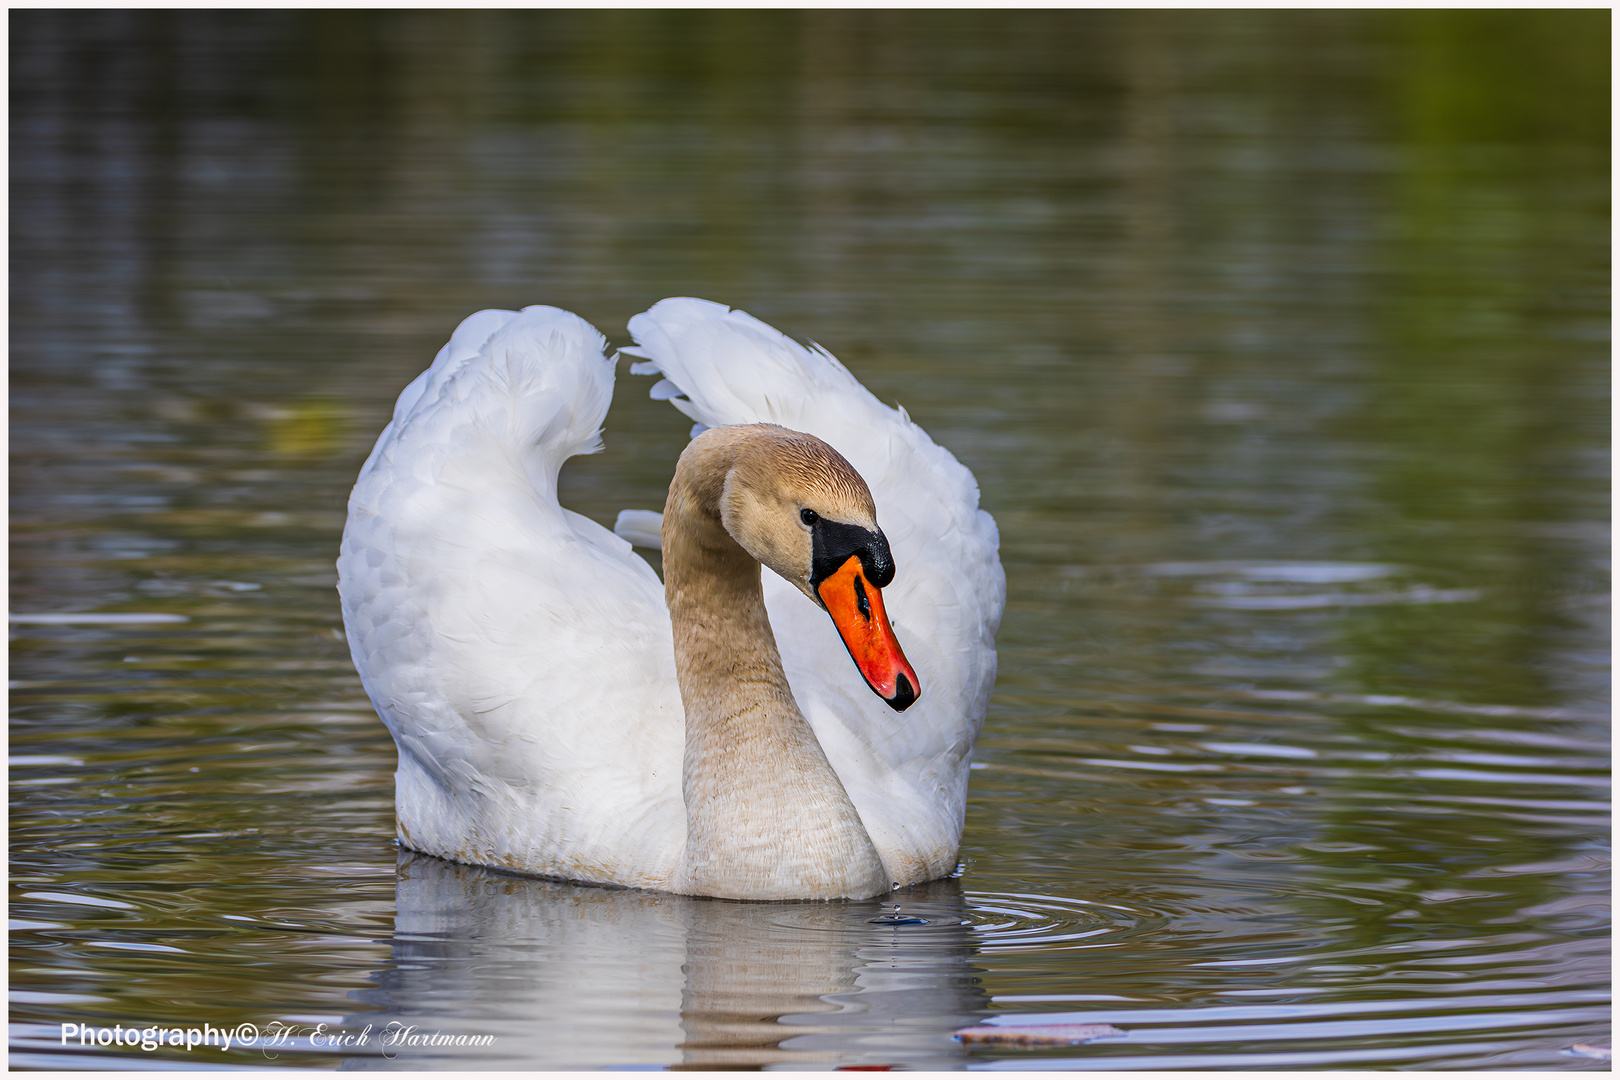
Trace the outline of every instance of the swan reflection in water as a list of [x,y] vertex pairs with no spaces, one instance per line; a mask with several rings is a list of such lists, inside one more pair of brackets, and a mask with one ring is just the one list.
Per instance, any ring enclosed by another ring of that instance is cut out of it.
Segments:
[[988,1010],[972,960],[977,948],[959,884],[948,878],[866,901],[800,902],[727,901],[524,878],[400,850],[392,967],[378,974],[378,987],[353,995],[374,1010],[345,1017],[347,1029],[415,1027],[415,1032],[495,1036],[486,1046],[373,1046],[373,1055],[346,1060],[345,1068],[578,1068],[629,1067],[722,1068],[799,1062],[810,1066],[891,1064],[923,1069],[961,1068],[965,1061],[953,1030],[978,1022]]

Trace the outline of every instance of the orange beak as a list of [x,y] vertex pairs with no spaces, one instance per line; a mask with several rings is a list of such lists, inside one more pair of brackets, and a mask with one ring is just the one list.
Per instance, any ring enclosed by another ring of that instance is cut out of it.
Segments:
[[920,682],[902,651],[884,610],[880,590],[864,578],[860,557],[852,555],[841,567],[817,586],[817,592],[834,622],[853,660],[870,687],[898,712],[904,710],[920,697]]

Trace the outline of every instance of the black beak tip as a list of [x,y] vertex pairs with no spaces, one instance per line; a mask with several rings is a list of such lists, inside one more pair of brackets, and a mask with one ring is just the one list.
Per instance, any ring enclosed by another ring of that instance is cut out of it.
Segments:
[[896,691],[893,697],[884,699],[895,711],[902,712],[911,706],[920,696],[918,690],[914,689],[904,673],[896,676]]

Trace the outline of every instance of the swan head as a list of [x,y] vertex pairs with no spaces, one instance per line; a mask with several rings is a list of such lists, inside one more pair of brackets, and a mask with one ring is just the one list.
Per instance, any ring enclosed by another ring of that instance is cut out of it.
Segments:
[[917,675],[905,657],[885,612],[880,590],[893,580],[896,566],[887,540],[877,523],[875,505],[866,482],[839,452],[815,436],[763,423],[733,430],[749,444],[728,471],[719,502],[723,527],[746,551],[793,585],[828,613],[867,685],[898,712],[916,702],[922,690]]

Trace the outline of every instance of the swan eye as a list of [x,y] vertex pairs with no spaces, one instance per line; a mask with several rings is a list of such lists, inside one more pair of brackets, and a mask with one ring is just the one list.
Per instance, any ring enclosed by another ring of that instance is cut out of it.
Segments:
[[806,508],[800,510],[800,517],[802,522],[807,526],[813,527],[819,520],[819,515],[811,509]]

